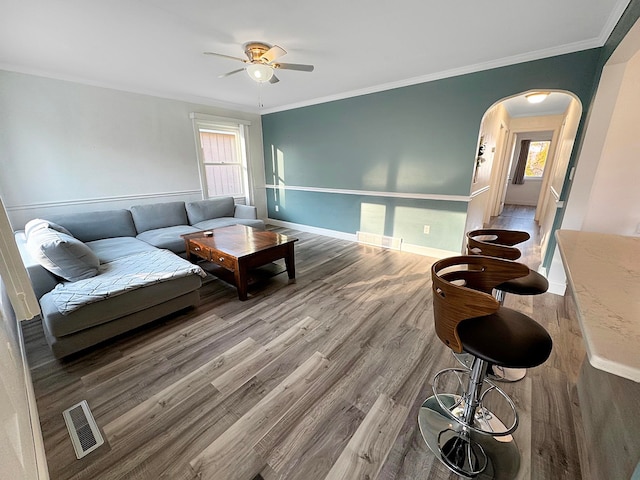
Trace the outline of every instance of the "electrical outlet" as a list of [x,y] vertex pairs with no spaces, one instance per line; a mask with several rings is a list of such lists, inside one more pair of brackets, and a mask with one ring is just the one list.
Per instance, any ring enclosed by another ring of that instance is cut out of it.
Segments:
[[430,234],[430,225],[424,225],[424,229],[423,230],[424,234]]
[[274,208],[276,212],[279,212],[279,206],[277,205],[276,204]]
[[636,228],[635,234],[636,234],[640,235],[640,223],[639,223]]

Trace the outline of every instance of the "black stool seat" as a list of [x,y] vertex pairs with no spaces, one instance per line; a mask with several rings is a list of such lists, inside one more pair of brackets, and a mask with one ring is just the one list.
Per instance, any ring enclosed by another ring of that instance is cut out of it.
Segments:
[[530,270],[530,273],[526,276],[507,281],[496,286],[496,289],[504,292],[519,295],[536,295],[544,293],[548,290],[549,285],[547,279],[536,271]]
[[457,327],[457,332],[463,347],[465,351],[488,362],[501,366],[513,368],[529,368],[537,366],[546,361],[552,351],[552,339],[544,328],[538,323],[529,317],[517,311],[501,306],[495,313],[484,316],[467,319],[460,322]]

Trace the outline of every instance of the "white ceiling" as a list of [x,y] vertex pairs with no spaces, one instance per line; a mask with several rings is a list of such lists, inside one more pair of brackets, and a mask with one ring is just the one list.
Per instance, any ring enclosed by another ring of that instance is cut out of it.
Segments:
[[[246,0],[242,1],[168,0],[0,0],[0,68],[166,97],[257,112],[267,112],[316,103],[594,47],[602,45],[630,0],[518,0],[462,1],[406,0],[372,2],[363,0],[325,0],[321,2]],[[232,60],[203,55],[204,50],[243,57],[242,44],[249,41],[262,41],[284,47],[288,52],[281,62],[315,64],[315,72],[278,71],[279,84],[259,86],[243,72],[220,80],[218,75],[243,66]],[[261,97],[263,108],[257,106]]]
[[511,118],[563,114],[567,109],[572,99],[570,95],[559,92],[551,92],[543,102],[536,104],[532,104],[527,100],[525,94],[505,100],[501,103],[506,109]]

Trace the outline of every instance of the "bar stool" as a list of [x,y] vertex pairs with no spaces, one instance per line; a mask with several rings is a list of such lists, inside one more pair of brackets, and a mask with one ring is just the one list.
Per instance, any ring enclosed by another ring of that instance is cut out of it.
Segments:
[[[450,368],[438,372],[432,381],[433,395],[424,401],[419,411],[418,420],[423,439],[444,465],[457,474],[471,478],[482,474],[482,478],[514,478],[519,469],[519,453],[511,435],[517,428],[518,418],[514,403],[506,393],[488,379],[486,375],[489,364],[512,368],[532,368],[546,361],[552,349],[552,341],[546,330],[537,322],[520,312],[501,306],[491,293],[494,288],[503,282],[526,276],[529,270],[525,265],[506,260],[481,256],[459,256],[440,260],[432,266],[433,309],[436,332],[441,341],[456,353],[466,352],[473,357],[472,368]],[[500,412],[511,411],[508,426],[486,406],[495,397],[509,408],[498,405]]]
[[[528,240],[530,236],[528,232],[521,231],[497,229],[480,229],[467,232],[467,255],[481,255],[512,260],[518,260],[521,256],[521,251],[513,246]],[[495,287],[494,296],[503,305],[507,293],[518,295],[536,295],[544,293],[548,290],[548,281],[544,276],[533,270],[529,270],[529,274],[524,277],[518,278],[503,283]],[[525,377],[527,369],[505,369],[498,367],[489,367],[490,375],[496,380],[508,382],[518,381]],[[468,363],[468,359],[459,358],[464,364]]]
[[[521,251],[513,246],[528,240],[530,236],[527,232],[496,229],[481,229],[467,232],[467,255],[481,255],[511,260],[518,260],[521,256]],[[504,303],[505,294],[510,293],[518,295],[536,295],[544,293],[548,290],[548,282],[546,278],[537,272],[529,269],[529,274],[524,277],[504,282],[496,287],[496,297],[500,303]],[[489,239],[481,239],[477,237],[493,237]]]

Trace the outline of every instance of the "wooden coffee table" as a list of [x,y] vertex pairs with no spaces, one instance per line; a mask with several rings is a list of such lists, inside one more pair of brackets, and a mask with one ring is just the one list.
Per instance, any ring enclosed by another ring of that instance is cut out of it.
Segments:
[[273,232],[260,230],[242,225],[235,225],[213,229],[213,230],[182,235],[185,241],[187,258],[194,262],[201,258],[222,267],[227,271],[232,272],[234,281],[240,300],[246,300],[249,276],[251,270],[279,259],[284,259],[289,279],[294,281],[295,277],[294,244],[298,239]]

